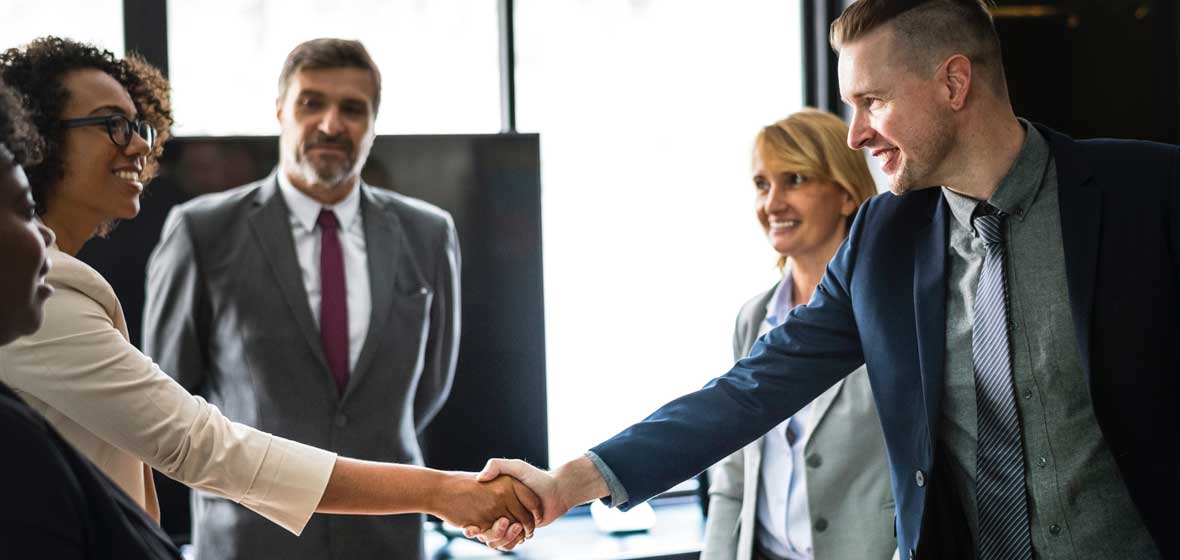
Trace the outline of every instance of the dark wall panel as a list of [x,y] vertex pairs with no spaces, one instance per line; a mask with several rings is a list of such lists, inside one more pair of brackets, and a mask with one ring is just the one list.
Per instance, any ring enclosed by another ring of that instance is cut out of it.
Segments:
[[1146,139],[1174,143],[1180,141],[1180,98],[1177,94],[1177,8],[1172,0],[1072,1],[1005,4],[996,9],[996,27],[1002,41],[1010,95],[1017,114],[1050,125],[1077,137],[1120,137]]

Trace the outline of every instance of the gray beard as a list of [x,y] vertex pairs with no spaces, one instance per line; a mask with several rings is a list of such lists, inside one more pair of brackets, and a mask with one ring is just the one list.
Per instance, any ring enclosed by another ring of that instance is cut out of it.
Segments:
[[322,185],[332,189],[340,186],[349,175],[351,171],[351,166],[329,166],[325,169],[320,169],[302,157],[298,163],[298,167],[302,176],[307,183]]

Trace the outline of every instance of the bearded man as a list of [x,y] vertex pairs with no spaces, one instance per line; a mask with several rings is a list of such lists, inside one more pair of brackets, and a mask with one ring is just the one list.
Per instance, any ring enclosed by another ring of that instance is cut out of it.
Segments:
[[[429,204],[364,184],[359,174],[372,146],[381,88],[381,74],[361,42],[318,38],[298,45],[288,56],[280,74],[276,111],[281,130],[279,168],[266,179],[222,193],[203,196],[173,210],[149,265],[143,349],[190,391],[199,392],[231,419],[291,439],[361,459],[421,465],[417,435],[440,409],[452,383],[459,332],[459,247],[451,216]],[[315,517],[299,539],[232,501],[199,492],[193,495],[194,540],[198,559],[422,557],[421,515]]]

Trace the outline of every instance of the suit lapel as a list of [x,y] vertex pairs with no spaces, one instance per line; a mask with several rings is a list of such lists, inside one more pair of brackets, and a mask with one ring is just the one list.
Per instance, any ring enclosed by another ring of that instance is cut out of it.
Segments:
[[269,268],[298,329],[303,335],[324,373],[321,377],[330,394],[334,395],[338,392],[331,381],[318,330],[310,310],[306,290],[302,281],[302,272],[295,252],[288,211],[282,197],[278,192],[277,180],[273,176],[265,180],[257,194],[255,211],[249,216],[250,224],[255,240],[260,246]]
[[846,378],[840,380],[831,388],[823,393],[813,401],[813,413],[814,417],[812,422],[811,433],[814,435],[819,429],[829,409],[841,391],[845,382]]
[[[941,190],[933,187],[930,194],[916,193],[931,197],[929,214],[922,214],[930,220],[920,225],[915,232],[913,298],[917,337],[918,354],[923,384],[924,401],[927,415],[927,429],[937,426],[945,369],[946,317],[946,258],[949,217],[949,210],[942,197]],[[928,432],[927,436],[933,438],[934,434]]]
[[398,262],[402,249],[402,228],[396,214],[385,210],[384,206],[369,191],[372,187],[362,185],[360,207],[365,235],[372,307],[370,311],[369,327],[361,351],[342,398],[346,399],[369,370],[385,329],[395,295],[395,280]]
[[766,308],[782,280],[775,285],[756,300],[754,304],[743,309],[741,318],[742,346],[742,357],[748,355],[757,339],[762,324],[766,317]]
[[1091,357],[1091,326],[1095,278],[1097,268],[1102,209],[1101,191],[1090,183],[1092,172],[1089,166],[1076,150],[1074,142],[1069,138],[1042,127],[1037,127],[1050,141],[1057,170],[1062,239],[1073,322],[1080,360],[1088,383],[1092,384]]

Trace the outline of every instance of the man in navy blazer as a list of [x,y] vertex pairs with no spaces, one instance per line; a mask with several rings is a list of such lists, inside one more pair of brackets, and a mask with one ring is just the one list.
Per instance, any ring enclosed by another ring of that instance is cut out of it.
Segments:
[[[971,558],[980,538],[976,478],[976,424],[970,312],[980,266],[969,251],[983,247],[973,232],[975,214],[997,211],[1007,219],[1006,257],[1012,399],[1018,409],[1024,497],[1014,505],[1027,508],[1024,558],[1179,557],[1180,462],[1177,457],[1180,320],[1180,147],[1136,141],[1076,140],[1016,118],[1009,103],[994,29],[985,5],[978,0],[860,0],[833,24],[832,41],[839,54],[840,92],[853,111],[848,144],[881,159],[893,191],[866,202],[810,303],[797,309],[727,373],[549,473],[518,461],[492,460],[482,475],[510,473],[532,486],[545,501],[545,524],[580,502],[600,498],[625,510],[688,478],[770,429],[863,363],[867,364],[888,450],[897,515],[895,526],[901,558]],[[480,538],[501,549],[517,545],[489,532]]]

